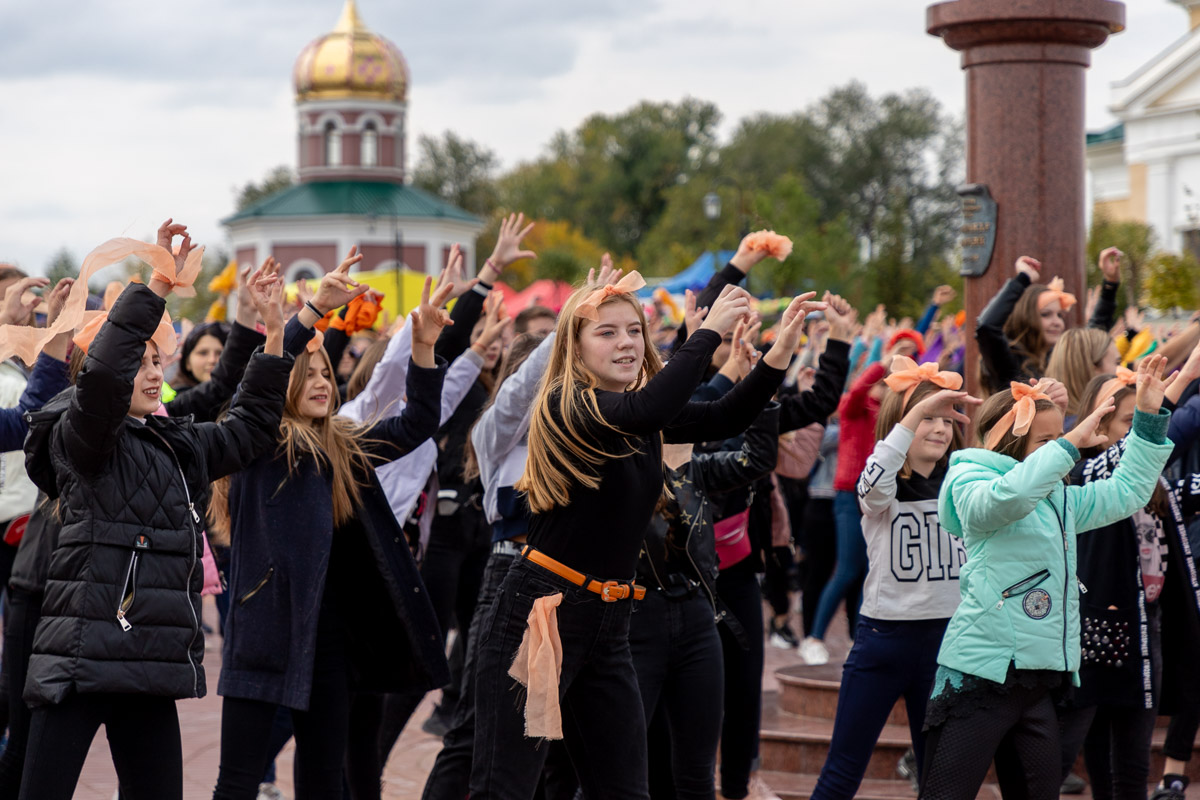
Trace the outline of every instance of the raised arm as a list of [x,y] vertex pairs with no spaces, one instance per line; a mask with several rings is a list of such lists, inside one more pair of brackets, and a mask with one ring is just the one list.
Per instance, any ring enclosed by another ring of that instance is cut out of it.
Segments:
[[526,436],[529,428],[529,414],[537,395],[539,385],[553,350],[556,333],[551,332],[500,387],[491,406],[484,410],[472,430],[471,437],[480,462],[494,462],[513,450]]
[[850,367],[849,350],[857,319],[857,314],[846,301],[839,297],[827,293],[824,299],[829,306],[825,311],[830,328],[826,347],[819,360],[812,387],[804,391],[781,397],[780,432],[784,433],[804,427],[815,422],[822,424],[837,410]]
[[1016,304],[1026,290],[1039,276],[1040,263],[1024,256],[1016,262],[1017,275],[1010,279],[986,307],[978,318],[975,333],[981,358],[988,369],[995,386],[1007,387],[1010,382],[1022,380],[1022,364],[1013,352],[1003,329]]
[[746,430],[741,447],[737,450],[698,454],[692,456],[693,467],[702,477],[705,490],[716,493],[733,491],[769,474],[777,462],[779,435],[778,431],[779,405],[771,402]]
[[1107,332],[1111,330],[1115,322],[1117,292],[1120,284],[1120,261],[1122,254],[1120,250],[1111,246],[1100,253],[1099,260],[1099,267],[1104,279],[1096,304],[1086,326]]

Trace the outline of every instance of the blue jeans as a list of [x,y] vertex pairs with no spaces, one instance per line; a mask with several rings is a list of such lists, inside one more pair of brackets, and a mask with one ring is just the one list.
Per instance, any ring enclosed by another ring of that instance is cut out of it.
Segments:
[[859,620],[858,634],[844,665],[832,738],[827,757],[812,795],[813,799],[853,798],[858,790],[877,740],[896,701],[904,697],[918,769],[924,762],[924,715],[937,667],[936,658],[948,619],[905,621],[876,620],[864,617]]
[[[834,499],[834,511],[837,534],[837,560],[833,576],[823,589],[811,632],[812,637],[823,640],[838,605],[847,595],[850,589],[866,575],[868,564],[866,546],[861,526],[861,513],[855,492],[838,491]],[[853,613],[847,608],[847,617],[851,621],[850,632],[854,636],[857,613],[856,607]]]
[[[507,674],[527,626],[527,619],[536,598],[561,592],[564,598],[556,610],[562,655],[559,689],[564,739],[585,797],[648,800],[646,725],[629,643],[631,600],[604,602],[601,597],[521,558],[511,565],[480,631],[476,667],[476,713],[474,751],[470,785],[472,800],[529,800],[534,797],[549,748],[544,740],[524,737],[524,690]],[[591,576],[601,580],[615,576]]]

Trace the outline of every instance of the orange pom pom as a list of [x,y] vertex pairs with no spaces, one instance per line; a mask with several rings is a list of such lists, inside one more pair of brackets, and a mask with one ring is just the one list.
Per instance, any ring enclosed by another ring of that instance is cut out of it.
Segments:
[[762,230],[750,234],[746,239],[746,244],[752,251],[763,252],[772,257],[783,262],[793,251],[793,242],[787,237],[770,230]]

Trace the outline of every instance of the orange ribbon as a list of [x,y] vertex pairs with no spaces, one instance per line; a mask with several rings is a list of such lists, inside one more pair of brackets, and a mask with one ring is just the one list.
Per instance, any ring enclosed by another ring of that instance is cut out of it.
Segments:
[[[324,335],[322,331],[314,327],[313,330],[313,336],[307,344],[306,347],[306,352],[311,355],[323,346],[324,339]],[[337,365],[333,365],[336,371]]]
[[528,738],[563,739],[559,690],[562,662],[562,646],[558,628],[556,610],[564,598],[560,593],[539,597],[534,602],[527,618],[527,627],[509,672],[510,676],[526,687],[525,712],[525,734]]
[[936,362],[927,362],[919,365],[911,358],[900,354],[893,357],[891,374],[885,378],[885,382],[892,391],[904,393],[904,405],[906,406],[912,394],[921,383],[930,382],[944,389],[957,390],[961,388],[964,378],[957,373],[949,371],[938,371]]
[[633,293],[647,284],[638,271],[631,271],[623,277],[615,284],[606,285],[590,293],[586,299],[578,305],[575,311],[575,315],[592,321],[599,321],[599,306],[608,299],[615,296]]
[[1055,277],[1049,282],[1047,290],[1041,293],[1037,302],[1039,311],[1054,301],[1059,301],[1062,312],[1069,311],[1078,301],[1073,294],[1064,291],[1064,281],[1059,277]]
[[1137,372],[1119,365],[1116,370],[1115,377],[1106,382],[1101,389],[1095,404],[1095,408],[1099,407],[1123,388],[1136,385]]
[[1050,400],[1049,396],[1044,392],[1045,382],[1039,382],[1035,387],[1017,382],[1012,382],[1009,387],[1015,401],[1013,407],[999,419],[988,435],[985,445],[986,449],[993,450],[1010,428],[1017,437],[1027,433],[1036,415],[1036,401],[1041,400]]
[[[86,311],[84,315],[85,323],[74,336],[72,342],[86,354],[92,342],[108,318],[108,310],[101,311]],[[161,355],[165,356],[174,353],[178,344],[176,332],[171,324],[169,315],[165,312],[150,340],[156,344]]]

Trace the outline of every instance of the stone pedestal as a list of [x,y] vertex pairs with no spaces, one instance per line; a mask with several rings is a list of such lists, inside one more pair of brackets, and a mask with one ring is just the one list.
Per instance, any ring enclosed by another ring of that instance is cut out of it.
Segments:
[[998,205],[995,249],[986,274],[966,279],[968,388],[979,391],[977,348],[973,337],[974,322],[980,311],[1014,273],[1013,264],[1019,255],[1029,255],[1043,262],[1043,281],[1058,275],[1081,302],[1073,312],[1081,323],[1085,294],[1085,70],[1090,64],[1091,50],[1124,28],[1124,4],[1110,0],[956,0],[934,4],[927,9],[927,31],[961,53],[967,86],[966,182],[986,184]]

